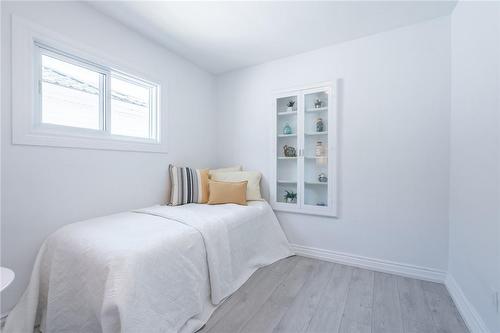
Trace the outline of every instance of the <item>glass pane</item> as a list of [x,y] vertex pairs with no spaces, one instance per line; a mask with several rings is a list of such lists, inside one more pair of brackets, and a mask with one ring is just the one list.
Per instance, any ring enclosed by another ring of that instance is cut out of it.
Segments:
[[277,142],[277,193],[277,201],[293,205],[297,205],[297,193],[298,153],[297,148],[298,144],[297,129],[297,96],[292,96],[288,97],[280,98],[277,101]]
[[150,114],[151,89],[147,87],[128,81],[114,77],[111,77],[111,91],[112,95],[111,106],[111,134],[143,138],[152,138],[150,129],[152,125]]
[[85,68],[62,61],[43,54],[41,58],[42,64],[42,123],[93,129],[100,129],[99,86],[101,74]]
[[328,206],[328,158],[327,154],[328,150],[328,94],[324,92],[305,94],[304,105],[304,201],[305,205]]

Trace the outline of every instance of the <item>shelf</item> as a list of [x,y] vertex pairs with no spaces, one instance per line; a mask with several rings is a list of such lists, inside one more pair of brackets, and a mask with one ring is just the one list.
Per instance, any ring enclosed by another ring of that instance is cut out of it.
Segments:
[[328,131],[325,131],[321,132],[315,132],[305,133],[306,136],[312,136],[327,135],[328,133]]
[[307,112],[320,112],[327,111],[328,109],[328,107],[322,107],[320,108],[312,108],[304,110]]
[[293,203],[282,201],[281,198],[278,202],[282,204],[295,205],[297,205],[297,202],[291,202]]
[[326,182],[310,182],[306,181],[305,184],[308,185],[328,185],[328,183]]
[[280,156],[279,155],[278,160],[295,160],[298,158],[296,157],[286,157]]
[[295,184],[298,182],[291,180],[278,180],[277,183],[280,184]]
[[287,137],[295,137],[298,135],[296,134],[278,134],[278,137],[282,138]]
[[297,111],[293,111],[289,112],[288,111],[286,112],[278,112],[277,115],[280,116],[295,115],[297,115]]
[[305,157],[305,159],[309,159],[313,160],[320,159],[326,159],[329,157],[325,156],[307,156],[309,157]]

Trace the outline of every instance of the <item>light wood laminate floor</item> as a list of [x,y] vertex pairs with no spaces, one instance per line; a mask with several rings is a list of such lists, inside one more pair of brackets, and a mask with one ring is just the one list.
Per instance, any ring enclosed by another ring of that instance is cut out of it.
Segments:
[[203,333],[246,332],[256,333],[273,332],[348,332],[395,333],[399,332],[412,333],[463,333],[468,331],[444,285],[317,260],[294,256],[260,269],[237,291],[216,310],[206,325],[199,332]]

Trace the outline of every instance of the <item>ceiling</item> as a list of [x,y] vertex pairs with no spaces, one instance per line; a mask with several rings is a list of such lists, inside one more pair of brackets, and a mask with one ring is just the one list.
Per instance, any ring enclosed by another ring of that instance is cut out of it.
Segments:
[[162,1],[89,1],[90,5],[146,36],[210,72],[217,74],[346,41],[450,14],[456,4],[456,1],[334,1],[330,2],[312,1],[240,2],[230,1],[226,2],[212,1],[201,2],[181,1],[170,2]]

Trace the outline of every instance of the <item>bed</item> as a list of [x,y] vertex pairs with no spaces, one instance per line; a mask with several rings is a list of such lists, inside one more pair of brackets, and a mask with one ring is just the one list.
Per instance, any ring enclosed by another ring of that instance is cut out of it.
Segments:
[[202,327],[216,308],[246,281],[255,270],[293,254],[270,205],[263,201],[253,201],[247,206],[190,204],[176,207],[159,206],[97,218],[67,225],[48,237],[41,247],[35,262],[29,286],[7,320],[4,332],[31,332],[36,325],[44,332],[193,332]]

